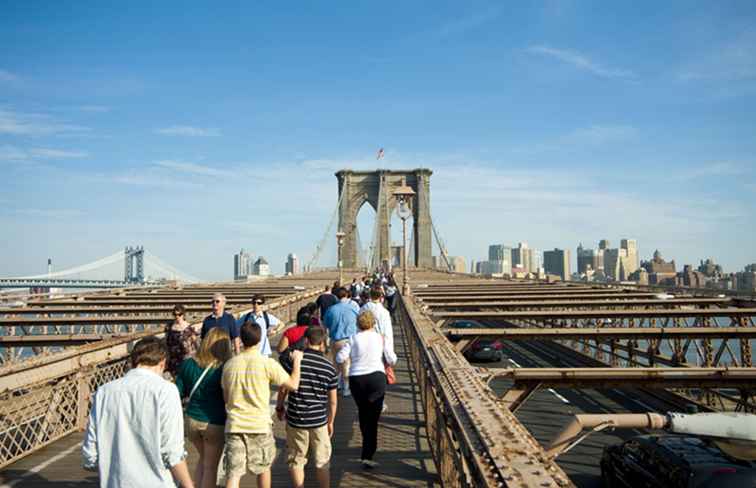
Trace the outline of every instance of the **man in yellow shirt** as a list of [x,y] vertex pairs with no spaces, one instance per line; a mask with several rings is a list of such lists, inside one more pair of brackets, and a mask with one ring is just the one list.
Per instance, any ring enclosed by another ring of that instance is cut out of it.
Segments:
[[261,327],[253,320],[248,320],[241,327],[240,336],[244,351],[226,363],[223,370],[222,385],[227,414],[225,429],[225,453],[226,488],[238,488],[241,477],[248,471],[257,476],[257,488],[269,488],[271,484],[271,473],[270,468],[276,454],[275,443],[272,431],[272,417],[269,404],[271,383],[296,392],[299,385],[301,364],[303,353],[295,350],[290,354],[294,365],[290,376],[276,360],[262,355],[258,348],[262,335]]

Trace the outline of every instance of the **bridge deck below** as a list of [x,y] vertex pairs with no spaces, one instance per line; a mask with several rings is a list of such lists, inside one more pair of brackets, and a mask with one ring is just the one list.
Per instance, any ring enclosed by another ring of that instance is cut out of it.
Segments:
[[[422,406],[413,373],[408,368],[406,341],[400,328],[396,327],[396,351],[400,361],[396,369],[398,382],[388,388],[386,399],[388,410],[382,415],[379,430],[379,447],[375,459],[381,464],[376,470],[364,471],[359,462],[361,439],[357,418],[357,411],[353,399],[339,397],[339,406],[333,443],[333,454],[331,468],[331,486],[353,488],[387,487],[431,487],[440,486],[427,443]],[[97,486],[97,476],[80,468],[80,445],[83,435],[75,434],[63,439],[44,449],[0,471],[0,488],[20,487],[29,488]],[[285,435],[282,423],[276,421],[277,456],[273,466],[272,487],[287,487],[291,485],[285,461]],[[193,471],[198,456],[188,441],[190,467]],[[254,476],[248,475],[242,479],[242,487],[256,487]],[[317,486],[314,473],[308,468],[306,486]]]

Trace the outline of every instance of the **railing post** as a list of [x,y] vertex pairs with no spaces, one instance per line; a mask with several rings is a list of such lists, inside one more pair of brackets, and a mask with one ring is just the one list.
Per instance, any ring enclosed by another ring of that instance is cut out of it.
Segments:
[[90,380],[92,371],[90,367],[86,369],[83,369],[76,373],[77,389],[78,398],[77,399],[77,418],[76,427],[79,431],[83,431],[86,427],[88,419],[89,409],[89,404],[91,397],[91,393]]

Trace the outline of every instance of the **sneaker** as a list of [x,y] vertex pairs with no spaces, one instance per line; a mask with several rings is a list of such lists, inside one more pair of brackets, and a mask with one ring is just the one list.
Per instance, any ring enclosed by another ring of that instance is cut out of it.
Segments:
[[382,405],[382,413],[385,413],[388,409],[387,404],[384,402]]
[[348,386],[345,386],[342,391],[343,398],[344,397],[351,397],[351,392]]
[[373,469],[379,466],[379,465],[376,461],[365,459],[361,459],[361,463],[364,469]]

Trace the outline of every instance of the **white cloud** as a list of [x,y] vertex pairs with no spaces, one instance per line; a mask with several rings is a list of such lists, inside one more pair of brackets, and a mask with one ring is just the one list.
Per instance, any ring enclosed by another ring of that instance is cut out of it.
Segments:
[[91,132],[90,128],[82,126],[64,123],[58,121],[48,115],[31,113],[21,113],[4,109],[0,109],[0,134],[23,135],[35,136],[46,135],[70,135]]
[[687,66],[678,71],[677,78],[682,81],[708,81],[712,80],[729,81],[747,81],[756,79],[756,30],[740,34],[735,39],[714,46],[709,52],[696,53],[695,59],[689,62]]
[[221,135],[220,129],[214,128],[203,128],[188,126],[177,125],[164,128],[156,129],[154,133],[165,135],[195,137],[216,137]]
[[12,161],[16,162],[21,161],[25,161],[29,159],[29,154],[25,151],[13,146],[8,145],[0,146],[0,161]]
[[20,214],[33,217],[50,218],[57,218],[80,217],[84,215],[83,211],[76,209],[44,209],[28,208],[16,211]]
[[215,168],[194,163],[170,160],[162,160],[155,163],[158,167],[191,174],[203,176],[229,176],[232,174],[230,171],[222,170]]
[[580,69],[587,71],[597,76],[605,78],[632,79],[638,78],[633,71],[622,69],[606,67],[592,60],[587,56],[579,52],[571,50],[554,48],[544,45],[529,46],[526,51],[534,54],[545,55],[551,57]]
[[459,18],[444,25],[439,28],[436,35],[442,38],[463,34],[469,31],[474,30],[491,21],[498,17],[501,12],[501,8],[492,8],[490,9]]
[[592,126],[577,129],[559,138],[557,141],[563,144],[584,145],[599,145],[628,140],[637,136],[638,130],[634,127],[626,125],[592,125]]
[[42,148],[34,148],[30,150],[31,156],[48,159],[66,159],[85,158],[89,156],[88,152],[73,150],[65,150]]
[[0,82],[12,82],[18,80],[18,76],[12,73],[5,70],[0,70]]
[[45,148],[40,148],[22,149],[15,146],[8,145],[0,146],[0,161],[28,161],[36,159],[65,159],[84,158],[89,156],[88,152],[75,150],[65,150]]
[[683,179],[692,179],[710,177],[735,176],[746,174],[746,169],[742,166],[735,163],[722,161],[724,162],[715,162],[704,165],[693,167],[681,174]]

